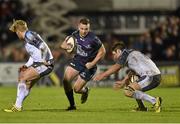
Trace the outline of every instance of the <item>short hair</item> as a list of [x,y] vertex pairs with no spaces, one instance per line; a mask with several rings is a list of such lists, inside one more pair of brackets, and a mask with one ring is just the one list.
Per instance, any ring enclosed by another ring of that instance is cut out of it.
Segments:
[[84,24],[85,25],[90,24],[90,20],[87,18],[84,18],[80,19],[79,23]]
[[121,41],[119,42],[114,43],[114,45],[112,47],[112,51],[116,51],[118,49],[122,50],[126,48],[125,44],[123,44],[125,43]]
[[28,29],[27,24],[25,21],[21,20],[13,20],[13,24],[10,26],[9,30],[13,32],[16,32],[18,30],[22,32]]

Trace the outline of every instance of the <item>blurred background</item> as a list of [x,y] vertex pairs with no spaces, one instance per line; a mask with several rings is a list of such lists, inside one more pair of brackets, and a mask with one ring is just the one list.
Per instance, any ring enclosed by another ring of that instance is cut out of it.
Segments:
[[[48,76],[40,80],[37,84],[39,86],[43,85],[48,86],[61,86],[64,68],[72,55],[67,54],[67,53],[59,48],[59,44],[63,41],[65,37],[75,31],[79,19],[83,17],[88,17],[91,22],[91,30],[97,34],[105,46],[107,53],[104,59],[99,64],[98,72],[105,70],[113,63],[110,49],[112,44],[117,41],[123,41],[127,44],[128,48],[132,48],[140,51],[151,58],[159,67],[162,73],[163,77],[161,86],[180,86],[180,75],[179,71],[180,63],[180,0],[89,0],[22,0],[0,0],[0,72],[1,70],[0,79],[0,85],[16,85],[18,73],[17,72],[19,66],[25,63],[28,59],[28,57],[23,46],[23,43],[19,41],[16,35],[9,31],[8,29],[13,19],[22,19],[28,22],[30,30],[38,32],[49,45],[53,53],[56,63],[54,71]],[[112,75],[105,80],[96,84],[90,82],[90,85],[97,86],[111,86],[115,80],[121,79],[126,72],[126,68],[116,74]]]

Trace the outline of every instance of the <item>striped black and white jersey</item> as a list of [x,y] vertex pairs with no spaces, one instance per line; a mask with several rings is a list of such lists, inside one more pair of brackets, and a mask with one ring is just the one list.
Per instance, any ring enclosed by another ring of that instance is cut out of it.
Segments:
[[32,65],[34,62],[41,63],[48,62],[50,65],[53,60],[53,57],[51,52],[48,46],[45,42],[41,37],[40,35],[35,32],[31,31],[27,30],[29,31],[26,31],[25,36],[25,48],[27,52],[30,56],[28,61],[25,65],[28,67]]

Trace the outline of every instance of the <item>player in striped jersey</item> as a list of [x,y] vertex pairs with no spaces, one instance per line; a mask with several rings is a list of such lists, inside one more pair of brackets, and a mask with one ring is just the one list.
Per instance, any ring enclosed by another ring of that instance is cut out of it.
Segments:
[[28,95],[32,87],[38,79],[50,73],[53,69],[53,57],[51,52],[48,46],[45,42],[40,36],[40,35],[35,32],[28,30],[28,28],[26,22],[22,20],[14,20],[14,21],[10,28],[9,27],[10,31],[15,32],[20,40],[24,41],[24,45],[26,50],[30,57],[26,64],[22,65],[19,69],[19,73],[17,89],[17,95],[15,104],[9,109],[4,109],[5,112],[17,112],[22,111],[22,104],[25,99]]
[[[124,92],[127,97],[135,98],[135,99],[149,102],[154,105],[155,111],[156,112],[160,112],[161,110],[161,97],[154,97],[147,94],[144,92],[153,89],[159,85],[161,80],[161,75],[160,71],[152,60],[140,52],[135,50],[129,49],[126,48],[123,42],[118,42],[113,46],[112,51],[114,59],[116,62],[116,64],[112,65],[108,70],[95,76],[94,79],[95,81],[99,81],[112,74],[120,70],[121,68],[126,66],[127,67],[135,72],[139,77],[139,79],[127,85]],[[116,84],[117,87],[119,85],[117,84]],[[123,84],[118,84],[120,85],[122,85]]]

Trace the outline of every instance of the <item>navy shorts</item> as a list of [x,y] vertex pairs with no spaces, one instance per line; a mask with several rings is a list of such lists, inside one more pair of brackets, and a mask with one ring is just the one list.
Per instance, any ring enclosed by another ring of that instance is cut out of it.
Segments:
[[79,71],[79,74],[81,78],[87,82],[93,77],[96,72],[97,68],[97,66],[93,67],[94,68],[88,69],[84,66],[86,65],[84,65],[75,60],[71,60],[73,61],[70,61],[69,66],[70,66],[76,70]]

